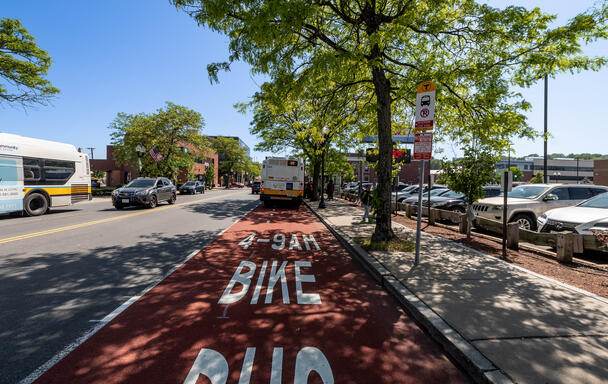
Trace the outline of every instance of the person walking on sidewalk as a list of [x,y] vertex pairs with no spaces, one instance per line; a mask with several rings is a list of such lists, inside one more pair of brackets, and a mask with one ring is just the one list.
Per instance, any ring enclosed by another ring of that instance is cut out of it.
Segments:
[[370,185],[367,185],[362,193],[361,198],[361,202],[364,209],[364,213],[362,221],[363,223],[367,218],[371,223],[370,212],[370,208],[372,200],[372,197],[370,189]]
[[327,190],[328,200],[333,200],[334,188],[333,180],[330,180],[327,186]]

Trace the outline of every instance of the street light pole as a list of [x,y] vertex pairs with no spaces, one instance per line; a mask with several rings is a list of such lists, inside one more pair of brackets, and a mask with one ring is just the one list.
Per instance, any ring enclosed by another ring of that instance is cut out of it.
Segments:
[[325,148],[322,153],[322,167],[321,188],[321,198],[318,207],[319,209],[323,209],[326,208],[324,197],[325,185],[324,187],[325,173]]
[[545,75],[544,80],[544,153],[543,174],[544,182],[546,185],[548,178],[548,172],[547,157],[548,155],[547,150],[548,128],[548,75]]
[[142,165],[142,161],[141,160],[145,152],[145,147],[141,145],[137,145],[136,147],[136,151],[138,156],[139,172],[139,175],[137,176],[141,176]]

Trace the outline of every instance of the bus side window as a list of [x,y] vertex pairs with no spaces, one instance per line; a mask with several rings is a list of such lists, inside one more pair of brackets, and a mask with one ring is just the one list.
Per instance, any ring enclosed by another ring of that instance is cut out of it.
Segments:
[[37,159],[32,159],[24,158],[23,163],[24,181],[25,183],[30,182],[35,182],[39,181],[41,176],[41,172],[40,161]]

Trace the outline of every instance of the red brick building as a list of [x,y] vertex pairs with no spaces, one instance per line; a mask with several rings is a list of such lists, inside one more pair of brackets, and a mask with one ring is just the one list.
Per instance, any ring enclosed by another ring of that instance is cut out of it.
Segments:
[[[377,176],[372,168],[366,161],[361,162],[354,159],[359,157],[359,154],[353,153],[349,153],[347,156],[347,161],[353,166],[355,175],[355,181],[359,181],[360,175],[361,174],[363,182],[368,182],[377,183]],[[419,183],[420,167],[421,162],[417,160],[412,160],[412,162],[408,164],[402,164],[399,173],[399,182],[407,184],[412,184]],[[425,164],[424,179],[424,183],[428,182],[430,171],[429,163],[428,160]]]
[[594,160],[594,173],[593,180],[594,184],[608,186],[608,160]]
[[[107,186],[113,186],[125,184],[139,176],[138,165],[124,164],[119,167],[113,155],[114,146],[108,145],[106,148],[106,159],[94,159],[90,160],[91,171],[101,171],[106,173],[105,180],[101,181]],[[217,153],[213,152],[209,154],[201,154],[201,156],[193,165],[191,171],[184,167],[180,168],[178,176],[178,183],[186,182],[190,171],[197,176],[204,175],[208,166],[213,165],[215,169],[215,179],[211,182],[217,186],[218,182],[217,170],[218,168],[218,157]],[[196,153],[201,151],[196,150],[191,144],[183,144],[182,147],[188,150]]]

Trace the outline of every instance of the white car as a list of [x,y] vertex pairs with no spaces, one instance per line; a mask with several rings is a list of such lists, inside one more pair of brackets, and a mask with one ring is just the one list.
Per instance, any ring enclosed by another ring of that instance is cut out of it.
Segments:
[[[608,192],[607,187],[593,185],[561,184],[526,184],[514,188],[508,193],[507,208],[507,217],[509,222],[517,222],[522,229],[536,230],[537,224],[537,218],[547,211],[552,209],[573,206],[601,193]],[[501,221],[503,213],[503,205],[504,197],[483,198],[473,205],[474,215],[481,217]]]
[[538,219],[538,227],[540,232],[550,232],[571,231],[581,234],[592,234],[594,230],[608,230],[608,193],[604,193],[583,202],[575,206],[550,210],[543,214]]

